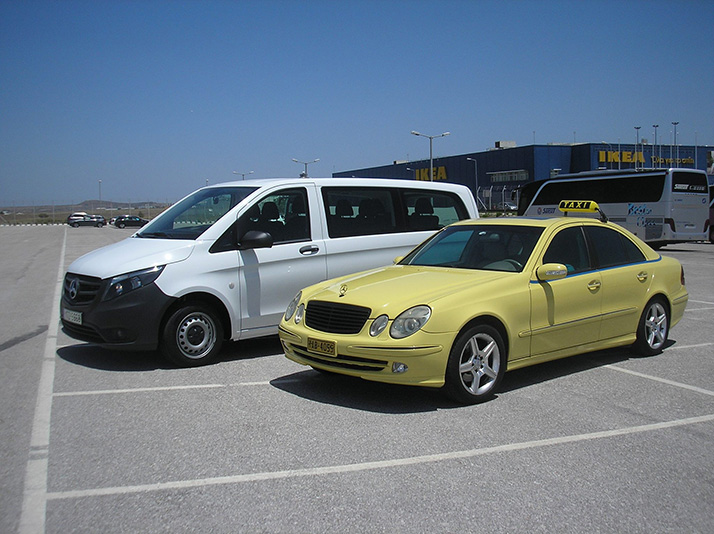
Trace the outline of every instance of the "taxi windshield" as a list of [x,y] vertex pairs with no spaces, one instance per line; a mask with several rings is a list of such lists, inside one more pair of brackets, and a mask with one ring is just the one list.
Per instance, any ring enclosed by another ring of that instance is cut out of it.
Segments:
[[201,189],[172,206],[160,215],[135,236],[142,238],[177,239],[194,240],[257,188],[243,186],[239,187],[215,187]]
[[415,249],[401,261],[399,265],[413,265],[513,272],[521,272],[544,228],[537,227],[508,225],[482,225],[474,224],[448,227]]

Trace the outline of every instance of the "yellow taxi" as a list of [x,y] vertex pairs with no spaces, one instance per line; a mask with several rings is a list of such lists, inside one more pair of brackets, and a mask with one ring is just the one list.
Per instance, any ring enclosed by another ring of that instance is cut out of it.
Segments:
[[682,265],[673,258],[661,256],[633,234],[601,217],[571,216],[571,212],[600,213],[597,203],[586,201],[563,201],[560,208],[569,216],[546,219],[513,217],[462,221],[441,230],[390,266],[329,280],[301,290],[290,303],[279,326],[279,335],[287,358],[319,370],[383,382],[441,388],[456,402],[470,404],[489,399],[497,390],[506,371],[586,352],[629,345],[639,353],[650,355],[663,351],[671,327],[681,320],[688,298]]

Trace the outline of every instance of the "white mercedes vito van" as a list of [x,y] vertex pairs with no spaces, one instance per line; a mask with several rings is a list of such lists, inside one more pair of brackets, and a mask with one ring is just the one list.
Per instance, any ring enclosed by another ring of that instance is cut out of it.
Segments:
[[479,217],[470,189],[456,184],[399,180],[365,179],[295,179],[237,181],[202,188],[179,201],[129,238],[86,254],[72,263],[66,273],[60,313],[64,331],[73,338],[122,349],[149,350],[160,348],[165,356],[180,366],[197,366],[215,359],[225,339],[235,340],[275,334],[281,315],[297,291],[318,281],[391,263],[443,226],[462,219]]

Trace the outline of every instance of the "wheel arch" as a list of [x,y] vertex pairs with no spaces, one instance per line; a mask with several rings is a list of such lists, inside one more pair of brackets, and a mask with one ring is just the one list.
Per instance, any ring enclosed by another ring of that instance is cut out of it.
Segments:
[[159,325],[159,334],[163,331],[169,319],[176,310],[187,305],[204,305],[209,307],[217,313],[223,329],[223,340],[231,339],[231,323],[229,314],[223,302],[217,297],[209,293],[201,292],[185,294],[176,300],[165,310],[161,321]]
[[465,331],[476,325],[484,324],[492,327],[498,331],[502,339],[507,359],[510,349],[510,343],[507,329],[504,323],[497,317],[490,315],[481,315],[471,319],[465,324],[462,327],[456,335],[455,340],[459,338]]

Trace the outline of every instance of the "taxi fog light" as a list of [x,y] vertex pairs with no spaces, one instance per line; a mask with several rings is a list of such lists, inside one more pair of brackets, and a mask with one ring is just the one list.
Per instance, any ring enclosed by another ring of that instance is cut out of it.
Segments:
[[299,324],[302,320],[304,316],[305,311],[305,307],[304,304],[300,304],[295,314],[295,324]]
[[392,368],[392,372],[397,374],[406,372],[408,370],[408,366],[406,364],[399,362],[393,362]]
[[370,327],[369,333],[371,337],[376,337],[384,331],[388,323],[389,319],[387,315],[381,315],[375,319]]

